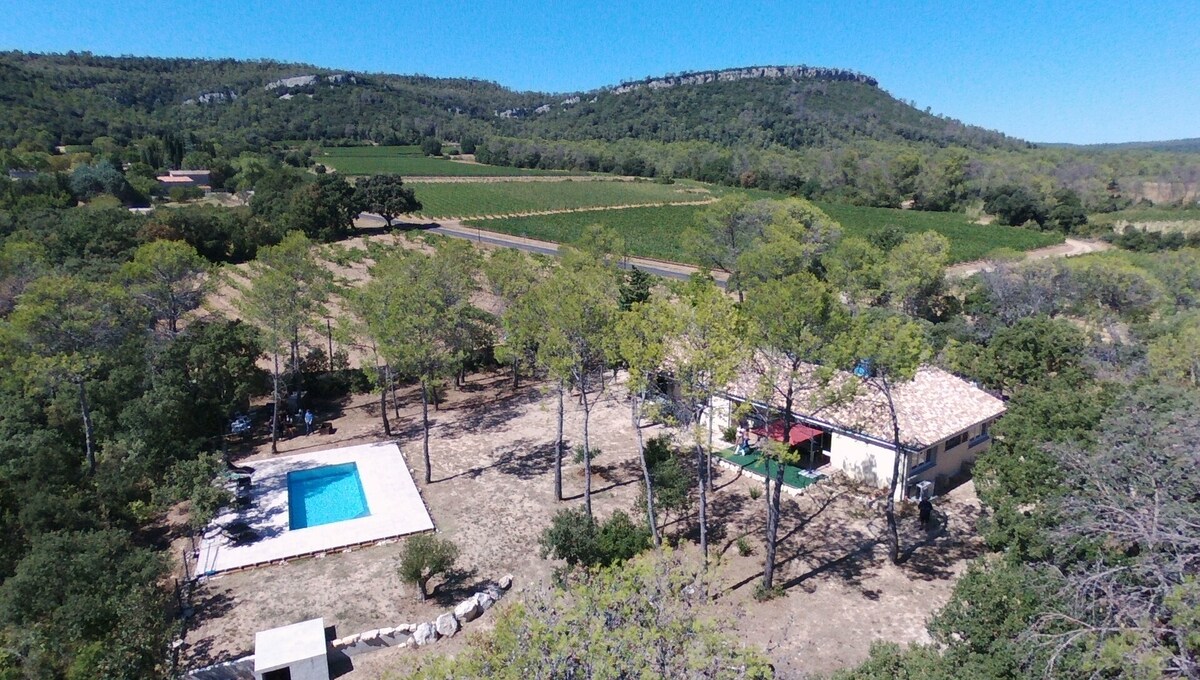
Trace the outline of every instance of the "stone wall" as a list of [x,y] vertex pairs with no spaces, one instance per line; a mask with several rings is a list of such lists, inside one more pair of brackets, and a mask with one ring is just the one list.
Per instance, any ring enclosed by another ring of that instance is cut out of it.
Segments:
[[379,649],[394,647],[422,646],[435,642],[439,639],[456,635],[464,624],[476,619],[489,609],[512,587],[512,575],[505,575],[497,583],[488,585],[478,592],[461,602],[451,611],[445,612],[432,621],[413,623],[402,623],[395,626],[385,627],[349,635],[334,640],[329,644],[334,652],[340,652],[351,657]]

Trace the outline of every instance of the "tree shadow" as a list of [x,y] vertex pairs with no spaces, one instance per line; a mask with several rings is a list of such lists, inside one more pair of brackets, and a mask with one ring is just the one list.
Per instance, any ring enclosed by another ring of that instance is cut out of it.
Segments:
[[466,569],[456,567],[447,572],[430,595],[429,599],[435,602],[441,607],[453,607],[493,582],[489,579],[483,579],[477,578],[479,572],[474,568]]
[[514,476],[522,480],[530,480],[546,473],[553,469],[556,442],[535,445],[522,441],[515,444],[503,453],[495,465],[500,472],[507,475]]
[[528,388],[516,393],[508,394],[503,394],[490,398],[485,397],[468,399],[453,405],[453,410],[474,410],[476,418],[473,422],[473,429],[477,431],[483,431],[505,425],[520,415],[523,408],[539,400],[542,396],[536,388]]
[[[926,581],[944,580],[956,577],[955,565],[976,558],[985,552],[983,544],[970,530],[978,516],[978,509],[968,505],[963,506],[949,505],[944,509],[935,510],[931,526],[924,528],[911,522],[907,523],[901,535],[900,565],[911,575]],[[951,522],[952,512],[960,515],[967,526],[958,526],[958,521]]]
[[214,654],[213,650],[216,641],[210,636],[187,642],[186,632],[202,619],[219,619],[231,611],[236,603],[229,589],[211,592],[205,587],[197,594],[193,603],[194,609],[191,616],[185,620],[185,647],[182,651],[189,667],[201,667],[232,660],[242,655],[226,651]]

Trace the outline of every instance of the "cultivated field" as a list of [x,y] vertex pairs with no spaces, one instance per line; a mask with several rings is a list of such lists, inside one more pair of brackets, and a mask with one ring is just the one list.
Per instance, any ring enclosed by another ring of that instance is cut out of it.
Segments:
[[362,147],[325,147],[320,155],[315,156],[315,160],[346,175],[395,174],[407,176],[432,176],[469,177],[547,175],[564,175],[573,174],[562,171],[533,170],[509,167],[484,165],[423,156],[417,146],[366,146]]
[[845,234],[862,236],[887,225],[893,225],[911,233],[934,230],[950,240],[950,262],[955,263],[982,259],[992,251],[1002,248],[1025,251],[1061,243],[1065,240],[1061,234],[1037,232],[1017,227],[976,224],[962,213],[944,212],[929,212],[825,203],[817,203],[820,208],[841,224]]
[[415,182],[411,184],[424,207],[422,214],[427,217],[477,217],[587,208],[699,202],[711,200],[719,193],[714,189],[694,183],[661,184],[650,182],[609,181],[563,182],[427,183]]
[[621,235],[632,255],[689,263],[680,235],[694,223],[699,206],[664,206],[662,207],[568,213],[531,217],[519,217],[468,222],[472,225],[508,234],[562,243],[571,243],[579,240],[587,226],[599,223]]
[[[474,221],[467,221],[471,225],[499,232],[558,242],[571,242],[580,236],[586,226],[599,223],[621,234],[632,255],[689,262],[681,236],[686,229],[696,223],[696,215],[704,206],[664,206],[664,207],[588,212]],[[957,213],[933,213],[821,203],[819,207],[840,223],[845,234],[863,236],[882,226],[894,225],[908,232],[937,231],[951,240],[950,259],[952,263],[978,260],[999,247],[1025,251],[1063,242],[1062,235],[1036,232],[1014,227],[974,224],[964,215]]]

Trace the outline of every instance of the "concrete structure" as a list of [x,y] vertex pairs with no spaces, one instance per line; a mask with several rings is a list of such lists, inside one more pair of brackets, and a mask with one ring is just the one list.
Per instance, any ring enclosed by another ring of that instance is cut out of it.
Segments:
[[256,633],[255,639],[254,680],[330,680],[327,645],[323,620],[319,618]]
[[[431,530],[435,527],[397,444],[386,442],[333,449],[248,462],[255,470],[251,478],[249,508],[228,510],[216,518],[205,531],[197,556],[197,574],[211,574],[269,564],[301,556],[309,556],[353,546],[371,544],[409,534]],[[369,516],[293,530],[289,528],[289,505],[287,476],[289,472],[352,462],[357,465]],[[228,527],[239,523],[247,527],[250,538],[231,536]]]
[[[954,480],[967,476],[976,458],[990,447],[990,426],[1005,412],[1005,402],[974,385],[937,367],[923,366],[911,381],[893,386],[892,392],[903,452],[900,467],[903,483],[897,488],[897,496],[913,498],[940,492]],[[854,479],[883,488],[890,486],[895,457],[891,418],[885,397],[875,388],[846,372],[833,377],[836,385],[852,380],[860,382],[853,398],[832,406],[820,406],[824,396],[815,387],[815,372],[798,380],[805,387],[798,390],[792,408],[795,422],[818,431],[796,446],[810,454],[807,462],[816,472],[841,472]],[[755,376],[764,375],[762,356],[713,402],[713,425],[716,432],[735,423],[735,411],[748,400],[754,406],[752,418],[761,419],[766,412],[773,421],[782,417],[782,402],[776,390],[769,405],[756,395],[763,393]],[[815,367],[804,367],[803,372],[815,371]]]

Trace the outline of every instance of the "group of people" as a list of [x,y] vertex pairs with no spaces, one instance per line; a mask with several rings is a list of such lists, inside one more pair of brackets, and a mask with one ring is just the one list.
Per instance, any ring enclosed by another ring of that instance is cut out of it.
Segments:
[[286,424],[290,427],[294,425],[299,421],[303,422],[305,429],[305,435],[311,435],[315,419],[314,415],[311,409],[306,409],[302,414],[298,412],[294,415],[288,413],[286,416]]

